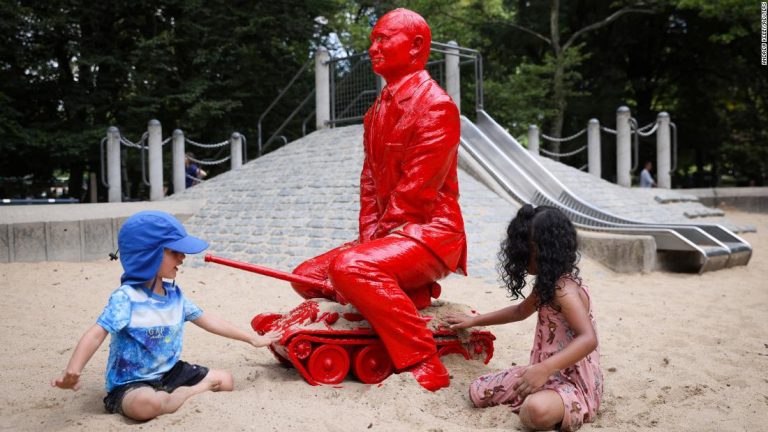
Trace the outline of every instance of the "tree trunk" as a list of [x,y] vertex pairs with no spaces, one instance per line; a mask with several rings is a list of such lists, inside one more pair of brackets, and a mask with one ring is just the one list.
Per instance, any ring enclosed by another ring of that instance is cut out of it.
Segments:
[[[557,138],[561,138],[563,128],[565,111],[567,104],[564,88],[564,61],[562,51],[555,59],[555,66],[553,88],[553,100],[555,107],[555,114],[551,130],[551,135]],[[561,147],[559,142],[552,142],[552,151],[559,153]]]
[[[553,101],[555,109],[555,116],[550,133],[553,137],[557,138],[561,137],[563,125],[565,105],[566,104],[564,92],[564,54],[560,45],[559,18],[559,0],[552,0],[550,12],[550,32],[555,64],[555,69],[553,77]],[[561,147],[559,142],[553,142],[549,145],[552,152],[559,153]],[[560,159],[555,157],[556,160]]]
[[83,188],[82,186],[83,184],[84,164],[80,162],[78,163],[74,163],[70,168],[69,173],[68,190],[68,194],[70,197],[78,199],[81,202],[85,202],[85,198]]

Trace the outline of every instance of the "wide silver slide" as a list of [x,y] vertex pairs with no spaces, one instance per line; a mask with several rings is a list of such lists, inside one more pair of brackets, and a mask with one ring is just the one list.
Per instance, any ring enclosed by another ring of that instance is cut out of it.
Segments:
[[679,271],[705,272],[736,265],[746,265],[750,258],[752,250],[749,244],[721,225],[711,224],[652,224],[620,217],[600,209],[586,202],[573,193],[552,174],[484,111],[479,111],[477,124],[462,116],[462,147],[497,183],[501,188],[521,203],[530,203],[536,205],[550,205],[561,209],[579,229],[620,234],[648,235],[654,237],[660,258],[667,268]]

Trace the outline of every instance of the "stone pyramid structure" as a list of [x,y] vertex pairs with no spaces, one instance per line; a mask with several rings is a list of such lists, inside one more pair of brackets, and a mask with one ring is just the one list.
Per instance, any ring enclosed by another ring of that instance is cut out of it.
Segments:
[[[249,262],[289,272],[302,261],[355,238],[357,234],[359,177],[363,159],[361,124],[317,131],[268,154],[247,163],[239,170],[227,172],[168,198],[174,200],[205,200],[202,208],[184,223],[190,232],[210,242],[209,253],[226,258]],[[468,274],[496,282],[496,256],[508,222],[517,211],[517,207],[501,198],[469,175],[460,171],[459,176],[462,208],[468,239]],[[197,256],[186,259],[190,265],[202,265],[202,257]]]

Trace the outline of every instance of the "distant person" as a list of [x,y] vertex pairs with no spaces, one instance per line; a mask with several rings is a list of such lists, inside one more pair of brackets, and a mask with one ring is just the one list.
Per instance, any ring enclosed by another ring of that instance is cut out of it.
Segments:
[[[502,404],[509,405],[527,428],[541,430],[557,428],[562,431],[575,431],[584,423],[594,421],[601,402],[603,386],[598,339],[591,297],[586,286],[579,276],[577,235],[574,226],[561,211],[553,207],[524,205],[511,222],[507,230],[508,236],[502,245],[501,258],[502,278],[512,299],[525,298],[522,302],[485,314],[470,316],[459,314],[449,314],[446,320],[455,329],[519,322],[537,312],[537,325],[529,363],[479,377],[470,384],[469,395],[475,407],[487,407]],[[536,275],[530,295],[526,299],[522,293],[529,275]]]
[[200,253],[209,246],[204,240],[188,235],[181,223],[168,213],[157,211],[142,211],[127,219],[118,235],[119,257],[124,270],[120,287],[113,292],[107,305],[97,320],[80,339],[63,374],[52,381],[50,385],[65,389],[79,390],[82,370],[110,333],[111,339],[106,374],[106,396],[103,401],[107,411],[142,421],[175,411],[190,397],[206,391],[232,391],[234,384],[231,373],[184,362],[180,359],[184,326],[186,320],[213,334],[245,342],[255,347],[264,347],[279,340],[280,334],[271,332],[262,336],[238,328],[226,321],[203,311],[184,295],[175,282],[178,268],[184,261],[186,253]]
[[645,162],[644,168],[640,174],[640,187],[649,188],[656,187],[657,185],[653,178],[651,173],[653,165],[650,161]]
[[186,188],[190,188],[190,187],[195,185],[201,183],[202,179],[207,176],[207,172],[201,169],[198,165],[193,162],[194,156],[193,154],[189,152],[185,154],[185,172],[186,170],[185,180]]

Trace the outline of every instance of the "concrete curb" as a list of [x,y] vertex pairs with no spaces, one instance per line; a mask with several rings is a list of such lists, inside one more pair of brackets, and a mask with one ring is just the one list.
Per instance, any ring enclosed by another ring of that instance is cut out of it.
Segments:
[[105,259],[117,249],[117,235],[122,224],[130,215],[142,210],[161,210],[172,214],[183,221],[192,216],[205,203],[201,201],[157,201],[151,202],[111,203],[95,204],[72,204],[0,207],[0,263],[19,262],[62,261],[75,262]]
[[691,189],[682,189],[687,193],[699,198],[700,202],[708,206],[715,207],[725,206],[735,208],[746,212],[763,213],[768,213],[768,187],[730,187],[728,188],[713,188]]

